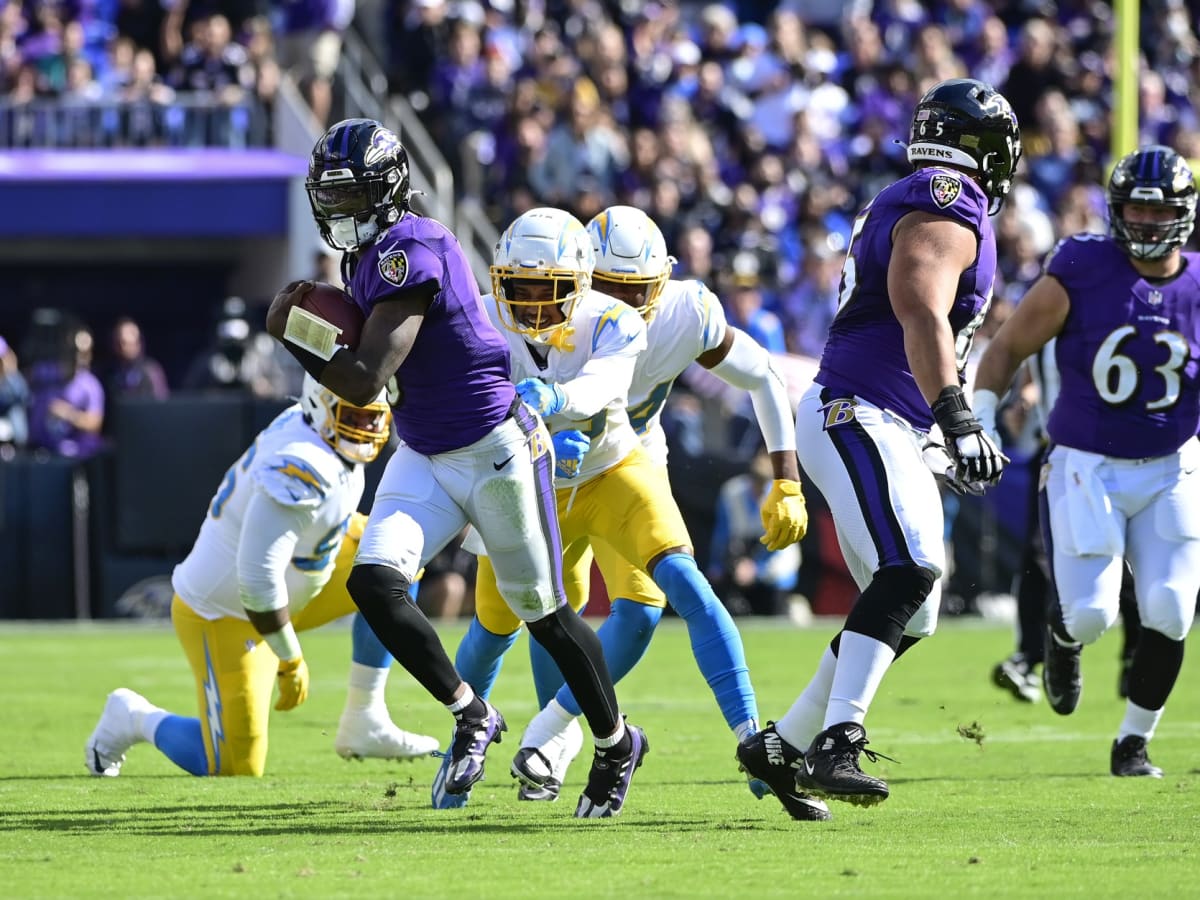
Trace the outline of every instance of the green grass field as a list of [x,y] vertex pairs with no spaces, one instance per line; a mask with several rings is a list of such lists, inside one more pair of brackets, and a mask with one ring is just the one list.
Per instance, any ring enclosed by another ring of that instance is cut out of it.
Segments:
[[[1109,746],[1124,709],[1116,697],[1115,635],[1084,652],[1084,699],[1076,715],[1061,720],[1044,705],[1022,706],[989,684],[989,667],[1012,647],[1007,627],[951,622],[892,670],[868,721],[872,747],[902,762],[863,765],[889,779],[893,796],[872,811],[836,804],[833,823],[795,823],[774,800],[755,801],[736,772],[732,739],[691,659],[684,630],[665,622],[642,666],[621,685],[623,707],[649,734],[652,747],[620,819],[578,822],[570,815],[587,771],[586,755],[573,766],[560,802],[519,805],[506,768],[534,706],[524,642],[513,651],[493,697],[514,730],[490,755],[490,774],[463,811],[436,811],[427,807],[436,761],[347,763],[332,752],[349,654],[349,629],[335,626],[303,637],[314,680],[309,703],[292,713],[273,715],[268,775],[262,779],[194,779],[179,772],[147,744],[133,748],[119,779],[90,779],[82,766],[82,747],[111,688],[128,685],[176,712],[195,714],[191,679],[173,634],[165,627],[0,625],[0,732],[7,744],[0,772],[0,895],[7,897],[425,897],[1042,896],[1135,897],[1188,895],[1200,874],[1200,759],[1200,693],[1194,660],[1188,661],[1151,752],[1165,779],[1116,780],[1107,774]],[[743,633],[764,719],[780,716],[806,680],[834,626],[806,629],[744,622]],[[399,725],[448,738],[450,718],[396,668],[389,686],[389,704]],[[962,738],[958,728],[981,727],[982,742]],[[462,629],[443,633],[454,647]]]

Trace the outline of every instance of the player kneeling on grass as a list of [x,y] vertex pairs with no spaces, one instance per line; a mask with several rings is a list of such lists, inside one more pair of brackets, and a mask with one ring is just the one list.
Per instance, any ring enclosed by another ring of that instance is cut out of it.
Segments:
[[[130,689],[113,691],[85,748],[86,766],[93,775],[116,777],[132,744],[148,740],[173,762],[193,775],[263,775],[267,751],[267,727],[272,679],[278,679],[276,710],[291,710],[306,700],[310,679],[296,634],[356,611],[345,585],[366,520],[356,510],[364,489],[363,465],[374,460],[389,439],[391,416],[385,393],[367,407],[352,406],[306,376],[300,402],[283,411],[230,468],[212,501],[193,550],[173,574],[172,621],[195,677],[200,717],[183,717],[159,708]],[[392,658],[359,614],[352,627],[353,660],[348,694],[334,746],[343,758],[413,758],[430,754],[439,745],[435,738],[403,732],[392,723],[384,703],[384,688]]]

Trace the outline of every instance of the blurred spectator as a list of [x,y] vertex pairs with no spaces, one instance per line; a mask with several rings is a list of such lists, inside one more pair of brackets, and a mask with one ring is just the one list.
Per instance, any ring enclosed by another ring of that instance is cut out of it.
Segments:
[[258,397],[269,398],[295,397],[299,395],[300,378],[284,366],[278,349],[283,349],[265,331],[252,329],[248,320],[245,302],[240,297],[229,297],[223,303],[213,343],[192,362],[183,379],[184,390],[213,391],[244,391]]
[[13,447],[23,447],[28,439],[28,426],[27,409],[30,397],[28,387],[20,371],[16,354],[4,339],[0,336],[0,458],[9,458]]
[[112,401],[119,397],[142,397],[163,400],[169,396],[169,387],[161,365],[154,359],[146,355],[142,332],[137,322],[128,317],[121,317],[113,326],[111,340],[114,361],[105,379],[106,396]]
[[42,316],[46,353],[36,355],[28,369],[31,395],[29,415],[29,447],[43,449],[71,458],[85,458],[94,454],[102,445],[100,434],[104,422],[105,394],[99,379],[90,371],[94,347],[93,335],[85,326],[70,316],[53,311],[43,311]]
[[610,195],[616,184],[617,172],[627,163],[627,152],[620,137],[608,122],[600,105],[598,91],[593,83],[585,79],[578,82],[571,94],[568,107],[569,121],[555,128],[549,136],[544,164],[544,171],[549,198],[556,204],[571,206],[575,189],[581,177],[588,175],[596,180],[606,195]]
[[426,565],[419,587],[417,602],[423,612],[432,619],[451,620],[474,615],[474,598],[473,585],[475,580],[476,556],[462,549],[460,537],[452,541]]
[[327,125],[332,106],[332,82],[341,52],[342,34],[354,17],[355,0],[277,0],[272,6],[279,61],[284,69],[290,71],[300,84],[308,100],[319,131]]
[[777,315],[763,308],[763,304],[758,262],[752,253],[743,252],[734,257],[730,279],[732,291],[729,298],[728,323],[741,329],[770,352],[779,353],[787,351],[783,327]]
[[800,545],[796,543],[777,552],[769,552],[759,540],[762,536],[761,505],[771,487],[773,470],[766,450],[761,450],[752,459],[748,471],[725,482],[720,489],[716,508],[709,565],[709,575],[717,592],[732,614],[787,615],[789,595],[795,590],[801,561]]

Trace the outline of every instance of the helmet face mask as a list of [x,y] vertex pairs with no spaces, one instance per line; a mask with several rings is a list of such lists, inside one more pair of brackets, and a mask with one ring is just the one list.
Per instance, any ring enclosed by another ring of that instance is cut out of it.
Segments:
[[673,271],[676,259],[668,254],[665,241],[660,229],[642,210],[627,206],[613,206],[602,211],[589,222],[588,229],[596,259],[593,283],[596,288],[638,309],[647,323],[653,319],[660,296]]
[[356,465],[370,463],[378,456],[390,437],[392,415],[385,391],[369,405],[360,407],[343,400],[307,374],[304,379],[301,395],[301,405],[307,420],[325,442],[346,461]]
[[313,216],[324,240],[333,248],[345,251],[357,251],[402,217],[409,209],[410,188],[407,153],[395,134],[373,119],[349,119],[332,126],[318,141],[313,150],[305,186]]
[[579,298],[591,290],[594,259],[591,243],[581,223],[565,211],[549,208],[535,208],[517,218],[501,236],[496,245],[491,273],[493,291],[502,325],[507,329],[539,343],[548,343],[567,328]]
[[[1168,147],[1157,145],[1130,153],[1117,163],[1110,177],[1107,191],[1111,234],[1118,245],[1131,258],[1148,261],[1160,259],[1183,247],[1192,233],[1196,215],[1197,193],[1192,172],[1183,157]],[[1132,219],[1129,214],[1137,209]]]
[[932,87],[919,102],[914,113],[907,152],[908,161],[914,165],[939,164],[955,166],[971,173],[989,199],[989,215],[997,213],[1010,190],[1022,152],[1018,122],[1007,99],[985,83],[974,79],[950,79]]

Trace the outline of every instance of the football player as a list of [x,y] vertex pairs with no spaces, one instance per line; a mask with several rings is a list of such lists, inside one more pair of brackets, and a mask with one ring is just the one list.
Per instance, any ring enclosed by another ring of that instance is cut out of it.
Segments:
[[[743,735],[757,728],[757,710],[740,637],[732,620],[695,563],[687,530],[662,472],[642,446],[627,414],[628,392],[639,354],[647,346],[645,320],[629,305],[590,289],[595,252],[589,237],[585,259],[575,262],[554,256],[558,228],[573,227],[574,218],[559,210],[537,209],[520,216],[500,237],[492,270],[494,291],[487,308],[504,330],[513,352],[513,377],[522,396],[549,419],[556,451],[556,486],[569,583],[568,596],[576,605],[585,602],[591,539],[602,539],[630,564],[649,574],[687,624],[698,662],[731,729]],[[496,605],[486,557],[481,559],[476,598],[477,616],[459,648],[459,667],[489,689],[519,626]],[[522,747],[511,769],[526,787],[523,796],[553,799],[560,783],[554,772],[578,747],[566,725],[552,748]],[[622,675],[637,659],[617,653],[611,663]],[[581,288],[567,303],[559,283],[569,277]],[[434,806],[443,805],[435,782]]]
[[1077,234],[1059,242],[1044,271],[983,353],[975,382],[974,404],[982,426],[993,429],[998,395],[1003,394],[1020,363],[1054,338],[1061,388],[1046,425],[1052,445],[1042,471],[1042,501],[1049,526],[1047,537],[1058,601],[1049,612],[1042,683],[1048,704],[1060,715],[1073,713],[1081,696],[1080,649],[1098,639],[1117,620],[1124,561],[1131,564],[1141,628],[1131,666],[1125,714],[1111,747],[1110,772],[1117,776],[1161,777],[1162,771],[1150,762],[1147,749],[1180,670],[1200,583],[1200,405],[1200,255],[1182,250],[1195,225],[1197,194],[1192,173],[1181,155],[1164,146],[1150,146],[1123,157],[1113,169],[1107,188],[1111,235]]
[[[173,573],[172,621],[195,678],[199,718],[169,713],[125,687],[110,693],[98,725],[86,743],[86,764],[92,775],[119,776],[126,752],[135,742],[150,741],[175,764],[194,775],[262,775],[265,769],[272,679],[279,683],[275,710],[288,711],[306,701],[310,679],[297,634],[356,611],[345,584],[365,520],[356,512],[364,487],[363,465],[374,460],[389,438],[391,414],[384,395],[363,407],[350,405],[309,377],[304,380],[301,400],[280,413],[231,467],[213,498],[192,550]],[[334,744],[343,757],[416,758],[437,750],[435,738],[403,732],[390,721],[383,698],[391,658],[358,615],[352,627],[353,659],[348,697]]]
[[942,506],[935,477],[922,458],[933,425],[939,425],[955,481],[981,489],[997,481],[1007,460],[968,406],[960,384],[973,336],[990,306],[997,251],[990,219],[1006,198],[1021,151],[1017,121],[1005,97],[973,79],[953,79],[935,85],[915,107],[907,156],[915,171],[882,190],[856,218],[842,273],[840,306],[832,324],[814,383],[796,412],[797,446],[802,466],[830,504],[842,553],[862,592],[823,657],[813,678],[781,720],[739,745],[736,755],[745,770],[769,784],[787,809],[804,793],[868,806],[888,797],[888,784],[860,770],[860,753],[874,759],[863,722],[892,660],[935,627],[938,599],[936,584],[945,566]]
[[[660,413],[675,380],[692,362],[698,362],[731,385],[749,391],[769,454],[773,473],[772,487],[761,503],[762,542],[771,552],[795,543],[805,534],[807,518],[795,450],[795,426],[786,387],[771,363],[770,355],[746,333],[727,325],[720,300],[700,282],[671,280],[674,263],[659,227],[641,210],[627,206],[612,206],[594,217],[588,227],[596,257],[593,287],[637,310],[646,323],[647,349],[637,356],[626,406],[627,417],[656,471],[655,481],[667,485],[667,446]],[[628,561],[603,538],[592,536],[589,541],[612,599],[611,613],[598,630],[616,680],[632,669],[645,652],[668,599],[643,568]],[[579,707],[546,657],[531,645],[535,681],[542,710],[525,731],[521,748],[537,751],[545,765],[552,762],[551,790],[521,789],[524,799],[550,799],[555,785],[562,783],[570,755],[556,752],[564,746]],[[699,604],[685,603],[683,609],[695,609],[687,620],[698,665],[714,686],[737,651],[728,649],[736,633],[724,617]],[[577,609],[586,604],[592,553],[583,552],[567,585],[583,593],[570,599]],[[743,708],[717,694],[734,730],[745,722]],[[804,816],[828,817],[823,802],[813,801],[802,808]],[[753,786],[761,797],[767,787],[758,781]],[[710,640],[721,633],[727,640]]]
[[[407,155],[396,135],[372,119],[348,119],[330,128],[314,146],[306,188],[321,235],[343,253],[344,282],[366,318],[356,350],[333,347],[333,328],[316,328],[293,308],[311,285],[292,285],[278,293],[267,315],[267,327],[318,380],[349,400],[369,400],[394,376],[401,393],[393,414],[402,444],[385,468],[348,583],[352,598],[391,653],[457,720],[445,769],[445,790],[462,794],[483,776],[486,750],[506,728],[502,715],[459,676],[430,623],[411,601],[410,590],[419,570],[468,524],[473,525],[491,559],[503,604],[550,653],[581,701],[596,744],[593,771],[575,814],[603,818],[619,812],[647,745],[641,728],[625,724],[597,636],[566,604],[561,579],[561,540],[553,496],[551,438],[536,411],[523,404],[509,378],[509,346],[485,314],[468,260],[447,227],[412,210]],[[581,227],[577,235],[563,233],[564,247],[590,251]]]

